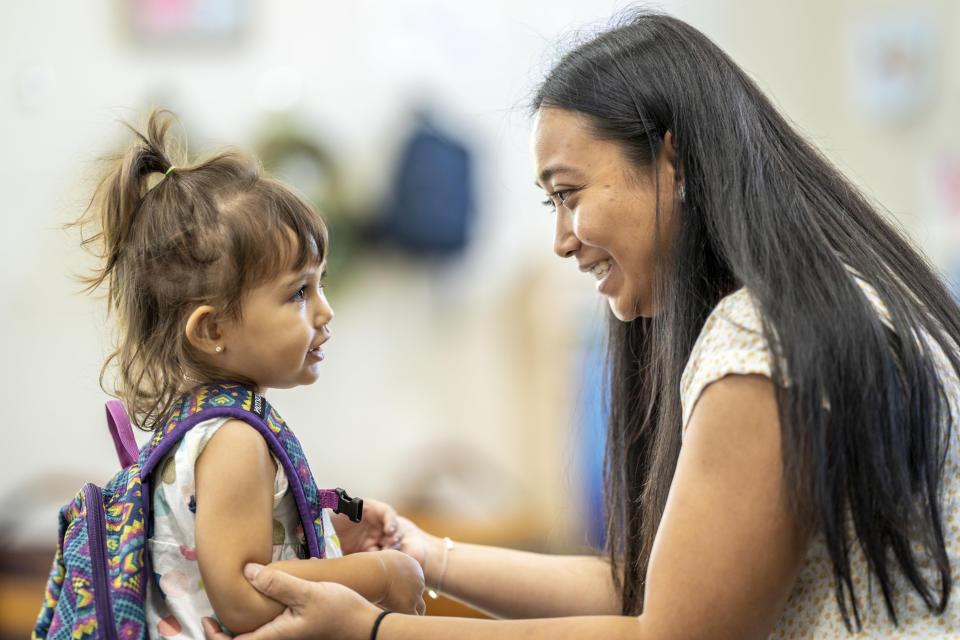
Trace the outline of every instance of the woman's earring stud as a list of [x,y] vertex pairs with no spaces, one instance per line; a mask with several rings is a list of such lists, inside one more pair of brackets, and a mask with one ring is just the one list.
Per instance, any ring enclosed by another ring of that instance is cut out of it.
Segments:
[[221,353],[223,352],[223,348],[221,345],[217,345],[215,349],[216,353]]

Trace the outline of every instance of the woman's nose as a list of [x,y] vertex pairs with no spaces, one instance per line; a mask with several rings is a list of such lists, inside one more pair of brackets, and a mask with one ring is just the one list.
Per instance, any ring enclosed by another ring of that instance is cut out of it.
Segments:
[[579,241],[573,232],[572,225],[572,216],[566,211],[564,207],[559,207],[556,213],[556,221],[554,245],[554,250],[557,255],[562,258],[566,258],[573,255],[580,245]]

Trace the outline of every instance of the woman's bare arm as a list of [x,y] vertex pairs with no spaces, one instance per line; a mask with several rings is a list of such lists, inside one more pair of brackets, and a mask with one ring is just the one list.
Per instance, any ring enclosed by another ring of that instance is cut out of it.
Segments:
[[[506,618],[524,618],[587,615],[616,614],[620,612],[619,597],[614,587],[609,563],[598,556],[558,556],[456,542],[454,548],[448,552],[447,567],[443,577],[442,590],[445,595],[469,604],[495,617]],[[443,554],[443,541],[433,536],[425,536],[424,570],[427,586],[436,586],[439,580]],[[405,539],[418,537],[407,532]]]
[[[643,613],[638,617],[594,616],[502,621],[392,615],[383,620],[378,640],[439,640],[453,637],[465,640],[551,639],[581,638],[673,640],[706,639],[766,639],[780,616],[802,562],[806,543],[795,521],[783,476],[778,412],[772,382],[761,376],[729,376],[706,387],[694,409],[648,569]],[[377,610],[339,585],[302,582],[267,569],[253,579],[256,587],[291,604],[282,616],[242,640],[272,640],[300,638],[367,638]],[[506,588],[528,605],[542,595],[556,593],[565,601],[573,598],[581,575],[543,570],[550,564],[497,550],[470,549],[467,545],[459,559],[451,552],[447,568],[457,594],[477,595],[481,602],[499,601],[495,594],[468,591],[467,582],[489,580],[484,587],[490,591]],[[535,595],[523,595],[517,585],[530,585]],[[340,612],[334,624],[327,614],[333,610]],[[591,597],[587,588],[580,590],[584,598]]]

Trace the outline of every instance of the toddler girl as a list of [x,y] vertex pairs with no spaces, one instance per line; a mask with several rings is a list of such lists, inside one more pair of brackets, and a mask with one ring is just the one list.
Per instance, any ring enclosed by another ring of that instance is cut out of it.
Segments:
[[[322,283],[327,245],[326,227],[310,207],[288,188],[262,175],[257,162],[237,152],[224,152],[191,166],[172,159],[167,143],[171,114],[157,111],[150,116],[145,134],[134,132],[137,138],[101,181],[89,209],[77,224],[96,229],[83,243],[97,245],[102,264],[89,279],[89,290],[106,286],[109,309],[117,324],[117,345],[104,366],[116,368],[115,389],[136,424],[147,431],[164,426],[168,412],[196,385],[227,380],[257,391],[311,384],[316,381],[333,312],[325,297]],[[384,608],[423,612],[423,579],[417,562],[392,549],[343,556],[328,513],[323,513],[325,560],[304,560],[299,514],[285,475],[261,435],[241,419],[215,418],[196,425],[158,466],[151,484],[152,530],[149,545],[151,579],[147,595],[147,618],[151,637],[203,638],[200,618],[214,615],[233,634],[252,630],[280,614],[285,607],[255,591],[241,573],[246,562],[269,563],[308,580],[341,582]],[[378,539],[382,531],[353,531],[350,538]]]

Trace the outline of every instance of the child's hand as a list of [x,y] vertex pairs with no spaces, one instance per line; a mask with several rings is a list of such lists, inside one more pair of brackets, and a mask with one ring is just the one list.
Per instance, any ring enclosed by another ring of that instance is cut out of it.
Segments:
[[414,558],[422,568],[426,566],[428,551],[439,541],[436,537],[426,533],[418,527],[413,522],[406,518],[399,516],[397,517],[398,524],[397,528],[398,532],[399,540],[396,548]]
[[395,550],[377,551],[385,571],[385,584],[384,595],[378,603],[383,608],[402,613],[422,615],[425,611],[425,603],[423,597],[424,587],[424,577],[420,565],[410,556]]
[[388,504],[372,499],[364,499],[362,519],[358,524],[352,521],[346,515],[330,513],[344,555],[359,552],[396,548],[402,539],[402,533],[398,532],[397,512]]

